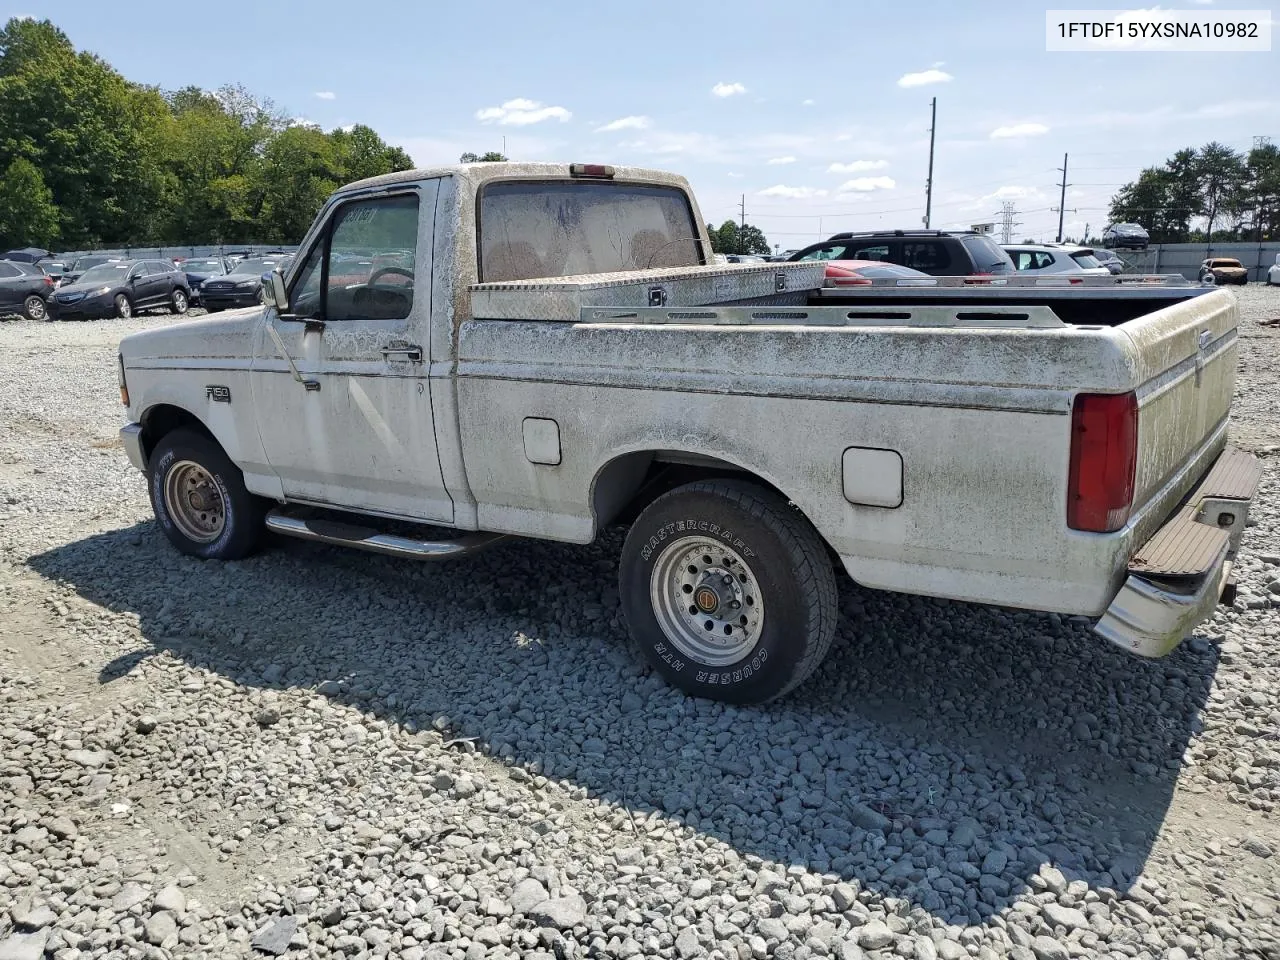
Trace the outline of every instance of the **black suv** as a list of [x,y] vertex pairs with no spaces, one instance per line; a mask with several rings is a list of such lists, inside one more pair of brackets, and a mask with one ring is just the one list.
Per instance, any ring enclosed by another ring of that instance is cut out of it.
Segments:
[[145,309],[164,307],[176,314],[186,314],[189,305],[190,289],[186,274],[180,271],[171,260],[114,260],[89,268],[76,282],[59,287],[50,302],[56,318],[66,320],[83,320],[110,317],[128,318]]
[[44,320],[48,318],[48,300],[53,293],[55,281],[38,266],[32,263],[0,260],[0,316],[20,313],[32,320]]
[[1016,271],[1013,263],[1005,251],[988,236],[968,231],[894,230],[836,234],[827,241],[806,247],[789,257],[790,261],[813,260],[863,260],[893,263],[935,276],[1013,275]]

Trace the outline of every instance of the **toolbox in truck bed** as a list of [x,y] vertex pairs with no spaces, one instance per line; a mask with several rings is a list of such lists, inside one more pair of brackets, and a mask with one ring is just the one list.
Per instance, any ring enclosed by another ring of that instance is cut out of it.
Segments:
[[471,289],[472,315],[478,319],[577,322],[584,307],[634,308],[655,307],[684,307],[743,304],[802,305],[824,285],[825,266],[821,261],[665,268],[636,271],[475,284]]

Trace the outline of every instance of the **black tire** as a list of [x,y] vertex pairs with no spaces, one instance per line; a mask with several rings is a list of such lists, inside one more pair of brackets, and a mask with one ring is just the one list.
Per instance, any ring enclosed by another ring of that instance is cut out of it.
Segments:
[[134,307],[132,302],[127,295],[123,293],[116,295],[113,302],[114,308],[114,316],[123,319],[128,319],[134,315]]
[[26,318],[33,321],[47,321],[51,319],[46,303],[43,298],[37,295],[30,295],[24,300],[23,313]]
[[[838,614],[835,577],[824,543],[806,519],[773,492],[745,480],[711,480],[692,483],[667,492],[648,506],[631,527],[623,548],[619,574],[621,605],[632,638],[651,665],[673,685],[694,696],[740,704],[765,702],[785,695],[807,679],[822,661],[833,641]],[[721,543],[747,565],[764,610],[756,642],[732,663],[703,661],[664,629],[652,593],[655,569],[677,557],[693,539]],[[697,531],[689,530],[689,521],[697,522]]]
[[170,296],[170,312],[174,314],[181,315],[186,314],[189,308],[190,304],[189,298],[184,290],[179,287],[174,287]]
[[[245,487],[242,474],[213,439],[187,429],[177,429],[162,437],[152,452],[148,465],[148,484],[151,501],[158,523],[168,539],[182,553],[203,559],[235,560],[251,555],[260,545],[264,532],[265,502],[250,493]],[[176,468],[190,470],[187,464],[196,464],[210,478],[221,501],[223,516],[222,526],[216,538],[205,541],[193,538],[181,529],[181,520],[175,523],[175,515],[166,493],[170,473]]]

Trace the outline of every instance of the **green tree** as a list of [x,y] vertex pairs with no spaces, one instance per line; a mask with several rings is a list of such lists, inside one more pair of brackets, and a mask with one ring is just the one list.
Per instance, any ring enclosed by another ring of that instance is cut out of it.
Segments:
[[707,227],[712,246],[713,252],[727,254],[748,254],[767,255],[772,253],[772,249],[766,237],[760,229],[750,224],[741,227],[738,222],[728,218],[717,230],[708,223]]
[[0,31],[0,169],[7,169],[18,157],[28,160],[38,168],[60,211],[60,231],[64,242],[75,245],[128,239],[151,230],[166,197],[167,181],[159,147],[168,110],[158,91],[130,84],[96,55],[76,52],[65,34],[50,22],[13,18]]
[[342,176],[339,169],[337,150],[331,138],[319,130],[304,126],[292,126],[277,134],[269,143],[251,189],[255,195],[256,220],[261,233],[260,239],[291,243],[299,241],[326,198],[341,185]]
[[508,160],[509,158],[500,152],[490,151],[481,155],[471,152],[466,152],[461,155],[459,162],[464,163],[487,162],[503,162]]
[[374,130],[365,125],[357,124],[349,130],[335,130],[330,135],[335,145],[340,172],[345,183],[389,173],[413,168],[412,160],[402,148],[386,144]]
[[59,232],[59,211],[53,201],[53,196],[34,164],[22,157],[11,162],[0,181],[0,249],[28,246],[48,247],[57,239]]

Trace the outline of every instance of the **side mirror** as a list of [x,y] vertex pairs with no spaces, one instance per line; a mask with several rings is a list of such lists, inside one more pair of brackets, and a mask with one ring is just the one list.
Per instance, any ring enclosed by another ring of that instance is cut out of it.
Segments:
[[287,312],[289,307],[288,294],[282,269],[278,267],[263,276],[264,287],[268,292],[268,301],[281,313]]

